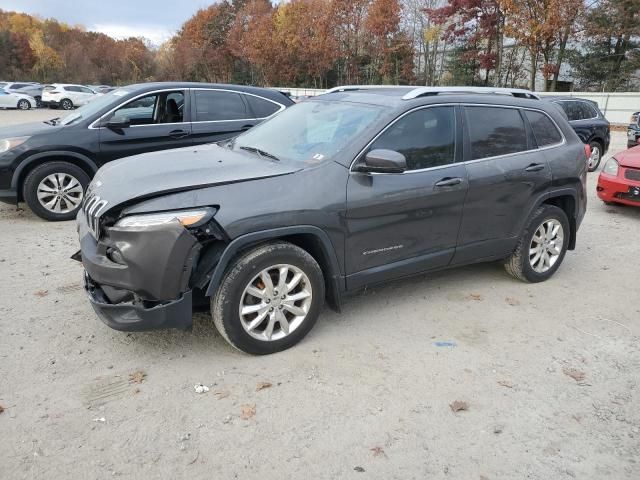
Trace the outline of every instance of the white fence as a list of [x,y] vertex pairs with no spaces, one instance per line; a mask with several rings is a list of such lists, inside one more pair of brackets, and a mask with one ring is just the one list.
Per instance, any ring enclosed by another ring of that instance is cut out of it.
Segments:
[[[632,113],[640,110],[640,92],[613,92],[609,93],[605,92],[600,93],[584,92],[537,92],[541,96],[573,96],[588,99],[596,102],[608,121],[613,124],[628,124]],[[290,92],[293,96],[314,96],[325,92],[325,89],[298,88],[278,88],[278,90]]]

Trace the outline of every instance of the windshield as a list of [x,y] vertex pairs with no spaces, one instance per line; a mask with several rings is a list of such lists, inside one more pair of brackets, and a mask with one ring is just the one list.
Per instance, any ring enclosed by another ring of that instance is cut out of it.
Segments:
[[73,113],[63,119],[60,123],[62,125],[69,125],[90,117],[104,108],[115,102],[121,97],[130,93],[130,92],[124,89],[118,89],[106,94],[97,97],[89,103],[79,108]]
[[379,118],[383,111],[381,107],[343,102],[308,101],[295,105],[238,137],[233,144],[233,148],[257,152],[267,157],[305,162],[316,162],[331,158],[346,146],[348,142]]

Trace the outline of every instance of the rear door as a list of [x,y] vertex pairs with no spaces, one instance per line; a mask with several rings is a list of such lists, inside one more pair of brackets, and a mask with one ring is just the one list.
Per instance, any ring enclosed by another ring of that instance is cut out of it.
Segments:
[[551,183],[552,175],[544,154],[537,149],[534,138],[523,112],[517,108],[498,106],[480,106],[466,105],[464,109],[464,120],[465,164],[468,172],[469,188],[465,203],[459,240],[453,263],[464,263],[507,254],[514,248],[523,226],[532,208],[547,191]]
[[244,94],[230,90],[197,88],[192,90],[192,102],[194,114],[193,129],[193,142],[197,144],[218,142],[238,135],[258,123],[249,107]]
[[[176,89],[145,94],[123,104],[111,112],[102,117],[97,126],[100,130],[100,157],[101,163],[124,157],[152,151],[183,147],[192,145],[190,115],[188,96],[188,91],[184,89]],[[127,128],[113,129],[106,127],[108,120],[115,117],[124,117],[129,119],[131,125]]]

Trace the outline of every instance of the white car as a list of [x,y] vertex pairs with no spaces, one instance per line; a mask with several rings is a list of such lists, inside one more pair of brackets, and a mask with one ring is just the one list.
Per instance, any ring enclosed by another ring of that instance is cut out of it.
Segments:
[[1,88],[0,89],[0,108],[12,108],[12,109],[16,108],[22,110],[27,110],[31,108],[36,108],[37,104],[36,99],[28,95],[23,94],[14,92],[8,92]]
[[42,104],[46,106],[55,107],[60,107],[66,110],[70,110],[76,107],[84,105],[95,99],[97,96],[96,92],[86,86],[70,84],[50,84],[43,87],[42,100]]

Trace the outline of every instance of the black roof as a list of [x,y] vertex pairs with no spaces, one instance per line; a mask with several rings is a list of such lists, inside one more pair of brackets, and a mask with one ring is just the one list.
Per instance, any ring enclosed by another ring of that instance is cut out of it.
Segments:
[[273,100],[288,105],[294,103],[284,93],[275,89],[240,85],[212,83],[192,82],[150,82],[135,84],[119,87],[132,92],[144,92],[158,89],[179,88],[212,88],[228,90],[253,94]]

